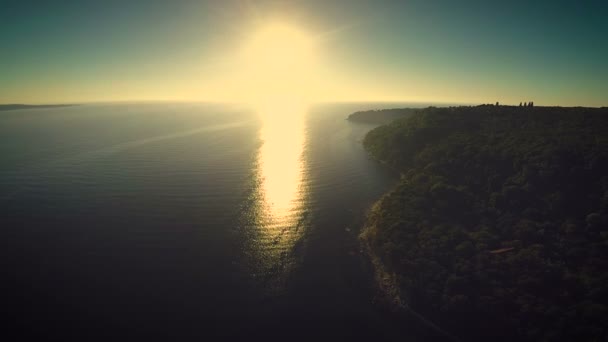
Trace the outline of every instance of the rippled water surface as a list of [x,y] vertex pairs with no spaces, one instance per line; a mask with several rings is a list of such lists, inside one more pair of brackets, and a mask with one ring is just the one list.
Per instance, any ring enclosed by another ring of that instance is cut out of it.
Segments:
[[384,329],[371,303],[368,275],[363,270],[357,236],[366,208],[393,184],[395,175],[367,158],[360,141],[373,126],[348,122],[344,119],[355,110],[379,105],[322,105],[308,110],[291,108],[262,113],[234,106],[201,104],[124,104],[116,105],[89,105],[48,109],[9,111],[0,114],[0,193],[3,265],[10,276],[7,285],[15,324],[27,326],[27,331],[47,336],[118,337],[253,336],[275,338],[306,336],[377,336]]

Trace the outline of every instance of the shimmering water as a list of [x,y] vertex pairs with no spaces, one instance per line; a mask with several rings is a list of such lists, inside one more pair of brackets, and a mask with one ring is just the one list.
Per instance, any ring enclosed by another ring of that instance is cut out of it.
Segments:
[[357,236],[366,208],[393,184],[396,175],[367,158],[360,141],[373,126],[348,122],[344,119],[353,111],[378,105],[322,105],[309,110],[283,109],[274,113],[260,113],[236,106],[201,104],[106,104],[47,109],[8,111],[0,114],[0,190],[2,257],[11,323],[29,334],[57,337],[111,338],[122,337],[262,337],[287,340],[299,337],[380,337],[388,331],[372,305],[369,278],[362,264]]

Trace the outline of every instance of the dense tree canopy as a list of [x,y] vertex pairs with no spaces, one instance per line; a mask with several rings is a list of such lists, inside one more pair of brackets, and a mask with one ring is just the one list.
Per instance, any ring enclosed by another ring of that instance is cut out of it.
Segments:
[[372,130],[365,138],[364,145],[372,155],[401,170],[402,178],[394,190],[384,196],[369,215],[367,231],[363,235],[373,252],[390,272],[394,273],[402,298],[412,308],[463,340],[604,341],[608,336],[608,182],[608,110],[587,108],[485,106],[476,107],[426,108],[409,117]]

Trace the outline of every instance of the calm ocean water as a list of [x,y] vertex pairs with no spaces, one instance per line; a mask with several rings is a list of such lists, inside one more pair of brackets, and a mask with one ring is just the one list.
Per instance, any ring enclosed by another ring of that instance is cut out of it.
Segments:
[[66,338],[165,337],[169,339],[210,336],[283,338],[312,337],[380,337],[391,334],[372,304],[369,276],[363,265],[357,236],[366,208],[394,183],[396,175],[368,158],[361,145],[362,138],[373,126],[345,121],[352,111],[383,105],[321,105],[301,113],[258,113],[244,108],[205,104],[106,104],[47,109],[8,111],[0,114],[0,188],[2,260],[8,304],[13,326],[27,334]]

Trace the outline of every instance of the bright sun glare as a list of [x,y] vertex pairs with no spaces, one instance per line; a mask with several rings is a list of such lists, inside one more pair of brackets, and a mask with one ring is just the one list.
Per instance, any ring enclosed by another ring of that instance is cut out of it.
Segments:
[[288,25],[280,23],[275,23],[266,26],[257,31],[243,47],[241,55],[241,64],[243,69],[240,73],[243,79],[247,100],[265,108],[269,103],[284,102],[295,102],[300,103],[309,101],[315,89],[315,68],[317,61],[314,39],[306,33]]
[[254,106],[260,116],[263,125],[260,134],[263,143],[258,157],[262,196],[264,202],[262,211],[270,231],[276,227],[281,233],[283,225],[291,225],[304,195],[302,187],[304,168],[302,157],[304,146],[304,112],[313,92],[317,58],[314,39],[302,31],[288,25],[275,23],[266,26],[254,32],[242,49],[240,56],[241,91],[249,103]]

